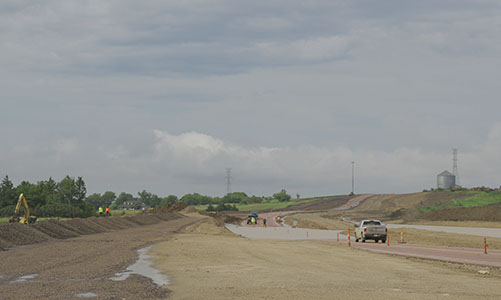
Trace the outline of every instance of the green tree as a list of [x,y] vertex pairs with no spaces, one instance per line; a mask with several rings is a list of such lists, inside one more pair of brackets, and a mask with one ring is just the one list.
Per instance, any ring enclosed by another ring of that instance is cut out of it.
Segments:
[[162,201],[162,205],[166,205],[171,204],[178,202],[178,197],[174,195],[170,195],[168,196],[163,198]]
[[135,201],[135,199],[133,195],[128,193],[122,192],[122,194],[121,192],[117,198],[116,197],[115,203],[117,206],[121,206],[122,205],[126,202],[131,202]]
[[87,192],[85,183],[82,177],[78,177],[75,183],[75,190],[76,188],[75,195],[75,200],[78,202],[83,203],[86,197],[86,192]]
[[98,193],[94,193],[88,196],[87,196],[85,201],[91,205],[96,209],[100,206],[102,205],[101,195]]
[[16,193],[16,191],[12,182],[7,175],[3,178],[1,185],[0,183],[0,207],[2,207],[10,205],[15,205],[17,200]]
[[117,199],[117,197],[115,193],[111,191],[106,191],[101,197],[101,205],[103,205],[105,207],[110,207],[113,202]]
[[291,196],[287,194],[285,189],[282,189],[281,192],[273,194],[273,198],[277,199],[280,202],[288,202],[291,198]]
[[62,179],[60,183],[57,186],[56,194],[56,198],[57,202],[71,204],[75,202],[77,198],[77,188],[76,183],[74,179],[67,175],[66,177]]

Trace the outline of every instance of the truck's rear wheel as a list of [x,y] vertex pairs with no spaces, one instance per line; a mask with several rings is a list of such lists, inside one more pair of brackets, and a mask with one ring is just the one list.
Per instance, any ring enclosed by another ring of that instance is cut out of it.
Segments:
[[377,243],[380,241],[376,239],[374,240],[376,244]]
[[382,239],[382,243],[386,243],[386,239]]

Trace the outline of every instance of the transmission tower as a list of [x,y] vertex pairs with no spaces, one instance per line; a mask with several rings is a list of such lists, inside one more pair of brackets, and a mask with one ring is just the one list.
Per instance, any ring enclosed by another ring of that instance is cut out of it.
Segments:
[[351,162],[352,166],[352,188],[351,195],[354,195],[354,168],[355,162],[353,161]]
[[226,176],[225,176],[227,188],[227,194],[230,194],[231,192],[231,178],[232,180],[231,173],[231,168],[226,168]]
[[460,186],[458,170],[458,157],[457,159],[458,152],[456,148],[453,148],[453,174],[455,177],[455,181],[457,186]]

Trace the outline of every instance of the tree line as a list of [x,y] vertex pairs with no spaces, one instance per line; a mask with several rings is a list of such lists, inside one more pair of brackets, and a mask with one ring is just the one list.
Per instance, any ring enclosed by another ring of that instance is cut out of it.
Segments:
[[[0,185],[0,217],[12,216],[19,196],[23,192],[27,199],[31,214],[41,217],[86,217],[95,216],[98,207],[109,207],[113,209],[120,209],[125,207],[131,209],[140,209],[146,207],[164,206],[180,201],[190,205],[210,205],[208,210],[236,210],[235,204],[252,204],[274,201],[287,202],[291,197],[284,189],[270,197],[249,196],[242,192],[230,193],[222,197],[212,197],[194,193],[186,194],[179,199],[174,195],[162,197],[144,190],[137,193],[137,197],[131,194],[122,192],[118,195],[111,191],[107,191],[103,193],[95,193],[88,195],[85,183],[82,177],[75,178],[67,176],[58,182],[51,178],[33,183],[23,181],[15,187],[9,177],[5,176]],[[25,209],[21,208],[21,212]]]

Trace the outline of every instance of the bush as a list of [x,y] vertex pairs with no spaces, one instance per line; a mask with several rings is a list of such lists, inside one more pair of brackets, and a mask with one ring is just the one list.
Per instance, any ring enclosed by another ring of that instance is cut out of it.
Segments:
[[281,192],[273,194],[273,198],[277,199],[280,202],[288,202],[291,198],[291,196],[287,194],[285,189],[282,189]]

